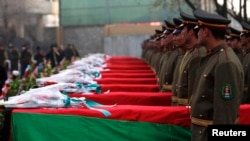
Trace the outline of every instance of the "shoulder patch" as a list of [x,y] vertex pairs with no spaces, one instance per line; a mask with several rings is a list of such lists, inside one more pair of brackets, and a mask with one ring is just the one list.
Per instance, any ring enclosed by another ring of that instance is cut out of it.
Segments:
[[234,98],[235,94],[235,90],[230,84],[226,84],[222,86],[219,91],[221,91],[219,93],[222,99],[225,100],[230,100]]

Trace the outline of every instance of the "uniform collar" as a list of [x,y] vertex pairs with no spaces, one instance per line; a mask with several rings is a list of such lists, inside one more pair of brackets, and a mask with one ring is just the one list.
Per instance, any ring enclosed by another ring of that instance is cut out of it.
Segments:
[[245,48],[245,52],[246,54],[250,52],[250,48]]
[[222,51],[226,48],[224,47],[228,45],[224,42],[220,44],[219,45],[212,49],[208,49],[207,51],[207,55],[211,55],[216,53],[220,51]]

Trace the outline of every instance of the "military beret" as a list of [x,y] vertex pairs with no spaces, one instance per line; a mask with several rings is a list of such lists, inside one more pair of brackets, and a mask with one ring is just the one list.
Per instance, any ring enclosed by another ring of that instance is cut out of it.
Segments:
[[198,19],[198,26],[205,26],[209,28],[216,29],[226,30],[228,25],[231,21],[226,18],[222,16],[217,14],[213,14],[200,9],[196,9],[194,12],[194,16]]
[[182,24],[182,20],[179,18],[173,18],[173,21],[175,25],[175,31],[174,29],[173,34],[177,34],[181,32],[182,30],[181,26]]
[[164,34],[172,33],[174,31],[175,27],[175,25],[170,22],[166,20],[164,20],[166,27],[166,31],[165,29]]
[[244,22],[241,23],[243,30],[241,32],[240,36],[246,35],[250,35],[250,25],[248,23]]
[[192,25],[197,25],[198,21],[198,19],[192,15],[185,13],[182,11],[181,10],[180,15],[182,19],[182,23],[187,25],[191,24]]
[[227,39],[241,38],[240,37],[241,31],[238,30],[232,27],[229,27],[228,30],[229,30],[227,35],[226,38]]

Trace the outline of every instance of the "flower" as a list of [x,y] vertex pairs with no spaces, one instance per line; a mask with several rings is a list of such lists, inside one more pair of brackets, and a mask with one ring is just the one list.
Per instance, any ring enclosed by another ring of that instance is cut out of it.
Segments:
[[17,70],[13,70],[12,73],[14,76],[19,76],[20,74],[21,73]]

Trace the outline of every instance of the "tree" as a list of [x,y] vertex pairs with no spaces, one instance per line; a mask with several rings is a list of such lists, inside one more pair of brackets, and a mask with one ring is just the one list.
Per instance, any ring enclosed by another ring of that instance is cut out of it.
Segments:
[[[219,0],[198,0],[184,0],[185,3],[193,10],[200,7],[201,4],[204,4],[204,2],[214,3],[215,8],[215,12],[216,12],[220,15],[224,16],[225,17],[229,17],[226,15],[229,15],[239,22],[240,23],[243,21],[249,22],[249,16],[247,12],[248,11],[247,6],[247,0],[223,0],[223,3],[220,3]],[[154,6],[161,5],[163,6],[167,4],[169,2],[166,0],[155,0],[154,5]],[[238,5],[239,5],[239,7],[235,7]],[[180,9],[181,9],[181,7],[177,7]],[[176,0],[179,1],[181,0]],[[237,3],[239,4],[236,4]]]
[[[224,0],[222,5],[218,4],[218,0],[214,0],[215,5],[217,8],[217,10],[218,14],[222,15],[224,14],[225,16],[225,13],[228,14],[241,23],[243,21],[249,22],[249,18],[247,14],[248,9],[247,8],[247,0]],[[232,7],[230,9],[228,8],[222,8],[227,6],[228,6]],[[236,7],[236,2],[238,2],[239,7]]]

